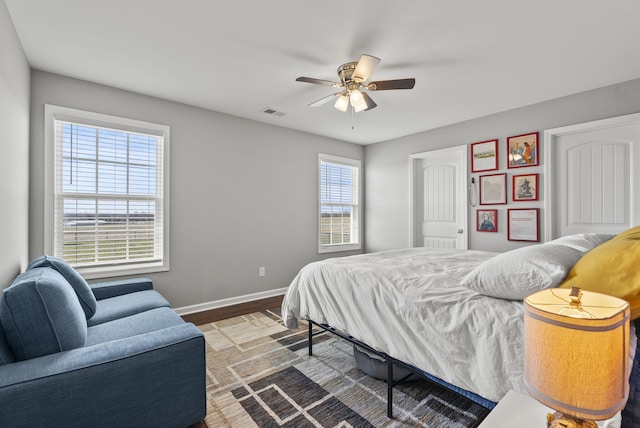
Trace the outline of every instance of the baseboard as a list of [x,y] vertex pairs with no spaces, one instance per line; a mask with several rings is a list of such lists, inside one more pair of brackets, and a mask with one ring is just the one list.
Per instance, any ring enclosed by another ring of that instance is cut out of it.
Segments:
[[287,288],[273,290],[214,301],[177,308],[174,309],[184,320],[197,324],[201,324],[207,322],[213,322],[218,320],[262,310],[273,308],[280,305]]
[[178,308],[174,308],[177,314],[181,316],[229,306],[241,304],[263,299],[283,295],[286,293],[287,288],[277,289],[230,298],[207,302]]

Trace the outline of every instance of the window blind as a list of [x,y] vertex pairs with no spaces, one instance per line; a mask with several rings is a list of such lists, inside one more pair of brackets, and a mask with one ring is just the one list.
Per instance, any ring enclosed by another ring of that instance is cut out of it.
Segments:
[[55,143],[54,242],[54,255],[62,258],[75,266],[96,266],[163,261],[163,137],[159,136],[55,119],[54,123]]
[[320,250],[342,250],[360,248],[360,214],[359,210],[360,200],[359,178],[360,174],[360,163],[357,161],[326,156],[320,157],[320,211],[319,234]]

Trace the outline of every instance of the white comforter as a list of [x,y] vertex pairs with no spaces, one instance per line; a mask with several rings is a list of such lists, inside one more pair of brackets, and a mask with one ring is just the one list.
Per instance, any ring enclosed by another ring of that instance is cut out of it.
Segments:
[[493,401],[499,401],[509,389],[523,391],[523,325],[522,302],[505,300],[484,296],[458,285],[461,279],[475,267],[496,254],[478,251],[414,248],[330,259],[309,264],[302,269],[291,284],[285,296],[282,307],[283,320],[289,328],[297,327],[297,320],[306,319],[328,324],[393,357],[415,366],[447,382]]

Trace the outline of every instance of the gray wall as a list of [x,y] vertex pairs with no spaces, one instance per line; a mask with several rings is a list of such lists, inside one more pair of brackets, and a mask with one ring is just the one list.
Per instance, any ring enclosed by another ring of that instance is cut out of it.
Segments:
[[[562,126],[640,112],[640,78],[631,81],[460,123],[394,140],[366,146],[365,151],[365,192],[366,208],[365,212],[366,226],[365,240],[367,252],[408,247],[410,230],[409,219],[410,202],[409,187],[409,154],[494,139],[499,138],[499,173],[507,172],[509,202],[511,189],[511,178],[512,174],[540,173],[540,191],[544,185],[543,162],[545,144],[542,140],[544,130]],[[475,231],[475,210],[469,210],[470,249],[493,251],[506,251],[525,244],[507,241],[506,209],[520,207],[525,208],[542,206],[544,196],[541,192],[541,200],[537,203],[511,203],[507,206],[486,206],[499,209],[499,233],[483,233]],[[540,166],[514,169],[506,169],[506,137],[540,131]]]
[[30,70],[4,1],[0,1],[0,180],[0,199],[1,203],[0,216],[0,289],[6,288],[15,275],[25,268],[28,261],[28,221],[29,209],[28,202],[29,156],[29,116]]
[[[285,288],[304,264],[322,258],[317,252],[317,152],[363,159],[363,147],[286,129],[40,71],[33,70],[31,116],[30,257],[36,257],[44,251],[43,231],[44,147],[43,134],[44,104],[52,104],[169,125],[171,129],[170,199],[171,233],[171,268],[169,272],[149,275],[154,281],[155,287],[167,297],[175,308]],[[258,277],[259,266],[266,266],[266,277]]]

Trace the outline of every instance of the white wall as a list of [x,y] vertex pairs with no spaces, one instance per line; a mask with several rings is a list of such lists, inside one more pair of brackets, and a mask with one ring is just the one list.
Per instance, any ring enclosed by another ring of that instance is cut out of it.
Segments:
[[[167,297],[175,308],[285,288],[304,264],[322,258],[317,252],[317,153],[320,152],[359,159],[363,158],[363,147],[286,129],[40,71],[32,70],[31,141],[31,179],[30,258],[43,253],[43,182],[44,155],[43,126],[44,104],[52,104],[169,125],[171,129],[170,199],[171,203],[171,272],[150,275],[156,288]],[[266,277],[258,277],[259,266],[266,266]]]
[[[540,173],[540,191],[544,185],[542,154],[545,149],[542,132],[545,129],[633,113],[640,112],[640,79],[631,81],[488,116],[421,133],[365,147],[365,196],[366,206],[365,215],[366,227],[365,240],[367,252],[409,247],[409,221],[410,198],[409,191],[409,154],[499,138],[499,173],[507,173],[509,202],[511,191],[511,178],[512,174]],[[544,195],[541,191],[540,201],[529,203],[511,203],[506,206],[486,206],[499,209],[499,233],[475,232],[475,209],[469,212],[470,249],[504,251],[527,244],[507,241],[506,208],[529,208],[542,207]],[[506,168],[506,137],[540,131],[540,166],[512,169]]]
[[0,1],[0,180],[0,289],[4,289],[17,274],[25,267],[28,260],[28,221],[29,211],[28,200],[29,158],[29,122],[30,70],[4,1]]

